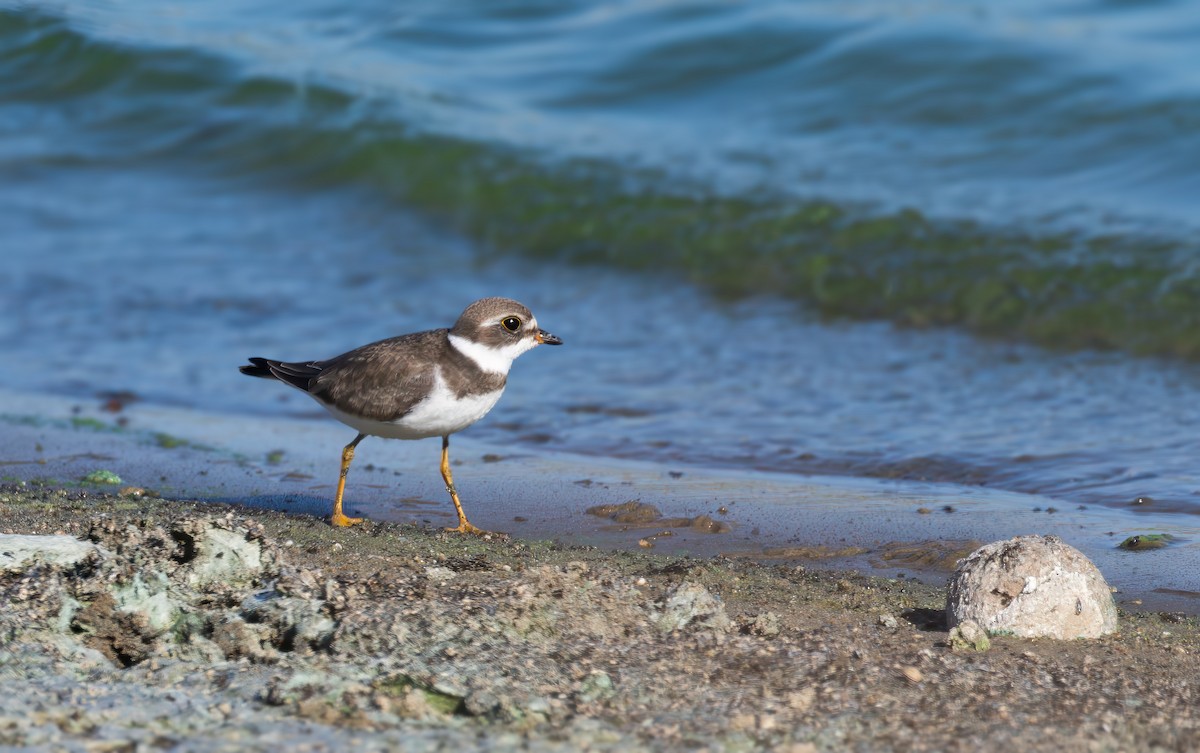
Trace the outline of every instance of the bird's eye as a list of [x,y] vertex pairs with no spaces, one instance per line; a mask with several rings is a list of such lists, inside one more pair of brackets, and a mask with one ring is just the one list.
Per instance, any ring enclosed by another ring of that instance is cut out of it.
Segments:
[[519,318],[510,316],[502,320],[501,324],[508,332],[515,332],[519,330],[521,326],[521,321]]

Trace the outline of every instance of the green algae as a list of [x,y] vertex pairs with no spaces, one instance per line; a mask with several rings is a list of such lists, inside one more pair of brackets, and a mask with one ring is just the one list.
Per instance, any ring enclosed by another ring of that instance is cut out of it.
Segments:
[[122,479],[115,473],[108,470],[98,469],[89,473],[82,478],[82,481],[87,484],[106,485],[118,485],[122,483]]
[[1174,537],[1169,534],[1139,534],[1127,538],[1118,545],[1118,548],[1130,551],[1144,551],[1164,548],[1174,541]]

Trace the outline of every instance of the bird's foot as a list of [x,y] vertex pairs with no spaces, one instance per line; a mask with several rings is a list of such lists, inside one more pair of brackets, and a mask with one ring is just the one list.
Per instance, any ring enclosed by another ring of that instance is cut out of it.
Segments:
[[349,517],[340,512],[333,513],[331,520],[332,525],[339,527],[347,527],[362,523],[364,519],[360,517],[355,518]]
[[493,532],[478,528],[463,518],[457,527],[448,527],[444,529],[446,532],[465,533],[481,536],[501,535]]

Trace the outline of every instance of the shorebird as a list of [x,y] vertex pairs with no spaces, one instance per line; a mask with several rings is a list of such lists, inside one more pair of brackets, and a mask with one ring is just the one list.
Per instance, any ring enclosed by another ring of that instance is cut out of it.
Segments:
[[343,448],[340,475],[333,505],[332,524],[346,527],[363,521],[343,514],[343,497],[346,479],[357,445],[367,436],[404,439],[442,437],[441,473],[457,513],[458,525],[448,531],[481,534],[486,532],[469,523],[453,481],[448,456],[450,435],[472,425],[488,413],[502,395],[513,360],[539,344],[560,345],[563,340],[539,328],[534,315],[523,305],[511,299],[494,297],[478,300],[465,309],[453,327],[414,333],[373,342],[327,360],[288,362],[256,357],[239,369],[245,375],[281,381],[308,394],[340,421],[357,430],[356,438]]

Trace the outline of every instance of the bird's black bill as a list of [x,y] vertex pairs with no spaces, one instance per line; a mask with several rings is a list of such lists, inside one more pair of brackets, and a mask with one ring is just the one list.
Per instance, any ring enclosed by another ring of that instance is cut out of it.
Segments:
[[539,329],[536,338],[539,343],[551,345],[560,345],[564,342],[560,338],[548,332]]

